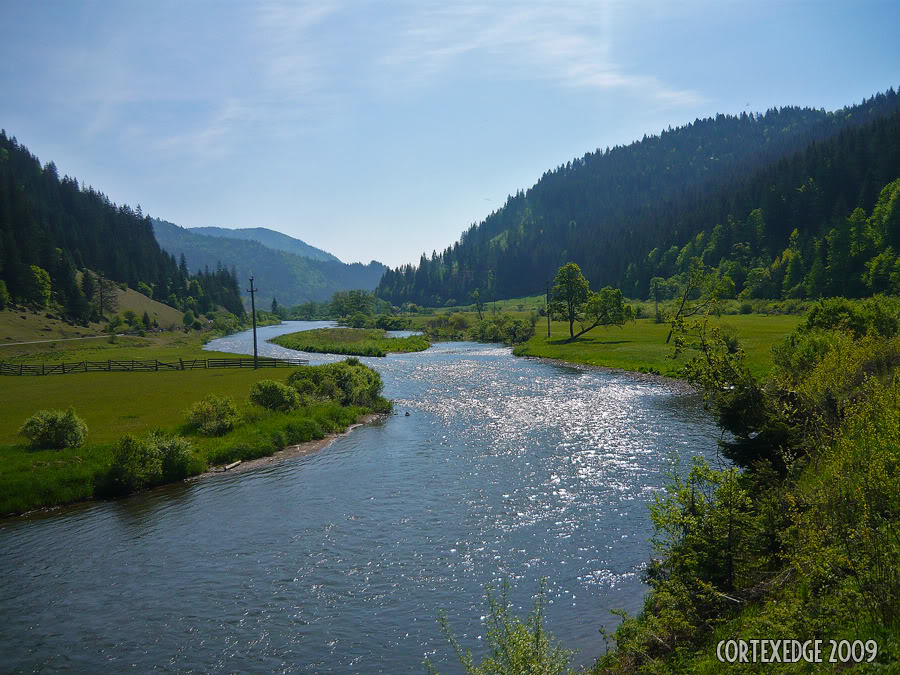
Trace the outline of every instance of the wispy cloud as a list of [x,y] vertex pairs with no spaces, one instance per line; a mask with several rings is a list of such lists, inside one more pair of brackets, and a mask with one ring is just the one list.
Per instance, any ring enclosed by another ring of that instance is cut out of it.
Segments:
[[[49,77],[35,79],[34,94],[77,113],[85,139],[116,138],[127,151],[151,151],[175,160],[218,161],[231,154],[248,135],[278,141],[314,131],[354,112],[370,86],[388,97],[423,86],[437,86],[451,73],[470,78],[482,75],[506,81],[543,80],[564,88],[632,92],[662,106],[693,104],[703,99],[697,91],[670,86],[652,73],[633,72],[616,61],[617,24],[631,11],[630,5],[593,0],[563,0],[553,3],[517,3],[409,1],[382,5],[346,3],[342,0],[260,0],[251,4],[226,4],[213,14],[191,5],[134,6],[102,12],[89,22],[91,34],[75,37],[35,57],[46,58]],[[145,28],[137,33],[122,29],[134,22]]]
[[314,94],[321,94],[326,82],[324,61],[328,58],[330,49],[322,49],[321,40],[317,34],[322,23],[334,15],[340,8],[336,2],[311,2],[303,3],[268,0],[259,4],[256,14],[255,35],[261,51],[260,63],[263,89],[286,101],[302,101]]
[[434,81],[465,58],[477,59],[480,68],[494,75],[525,79],[543,79],[566,87],[643,92],[659,102],[671,105],[696,103],[704,99],[698,91],[668,86],[652,74],[630,72],[615,61],[615,26],[618,13],[629,10],[626,4],[604,1],[504,5],[477,2],[448,5],[441,3],[418,5],[402,18],[397,32],[396,43],[380,60],[387,70],[403,72],[409,81],[424,84]]

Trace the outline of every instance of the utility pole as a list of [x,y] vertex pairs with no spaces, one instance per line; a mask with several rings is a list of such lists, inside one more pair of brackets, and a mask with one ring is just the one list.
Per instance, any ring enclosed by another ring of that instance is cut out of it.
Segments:
[[547,324],[547,337],[550,338],[551,332],[550,302],[550,281],[545,282],[546,292],[546,302]]
[[255,304],[254,294],[259,290],[254,288],[253,284],[254,280],[253,276],[249,277],[250,287],[251,288],[247,289],[251,296],[251,309],[252,317],[253,335],[254,357],[254,369],[258,369],[257,333],[256,327]]

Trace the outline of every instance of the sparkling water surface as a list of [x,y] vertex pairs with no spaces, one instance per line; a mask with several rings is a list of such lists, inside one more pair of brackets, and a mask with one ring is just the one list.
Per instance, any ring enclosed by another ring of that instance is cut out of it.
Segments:
[[[718,431],[698,397],[674,382],[514,358],[507,347],[470,343],[442,343],[420,353],[361,359],[380,370],[396,413],[383,422],[356,429],[320,452],[252,470],[161,488],[120,501],[82,505],[42,515],[0,521],[0,671],[69,670],[82,672],[151,671],[422,672],[426,654],[446,673],[459,670],[435,619],[442,608],[463,644],[479,654],[486,649],[484,586],[508,580],[513,605],[526,615],[543,576],[548,580],[546,619],[549,629],[587,665],[604,651],[599,626],[615,627],[610,608],[638,612],[646,590],[639,578],[650,553],[648,505],[678,456],[685,465],[694,454],[714,456]],[[328,322],[290,322],[258,329],[261,356],[298,356],[263,340],[289,331],[333,325]],[[250,331],[211,342],[207,348],[252,354]],[[310,363],[332,362],[340,357],[309,354]]]

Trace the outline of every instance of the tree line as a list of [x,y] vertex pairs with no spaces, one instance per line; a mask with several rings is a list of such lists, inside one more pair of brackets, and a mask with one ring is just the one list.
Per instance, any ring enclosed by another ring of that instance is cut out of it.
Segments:
[[213,272],[207,268],[190,275],[183,257],[180,262],[159,248],[149,216],[144,215],[140,206],[116,205],[105,195],[69,176],[60,177],[53,161],[43,164],[13,137],[8,137],[5,131],[0,131],[0,309],[10,303],[28,304],[36,308],[43,308],[53,301],[67,319],[76,322],[94,320],[113,310],[109,305],[114,299],[112,284],[126,285],[154,299],[180,309],[205,312],[219,305],[241,318],[245,313],[236,274],[219,266]]
[[[833,112],[795,107],[768,110],[765,114],[720,115],[650,136],[630,145],[589,153],[547,173],[530,190],[518,192],[480,224],[471,226],[451,248],[422,255],[418,263],[386,271],[375,293],[396,305],[408,302],[436,306],[467,299],[477,287],[487,300],[539,293],[561,264],[576,262],[592,285],[620,287],[630,298],[648,298],[651,278],[686,273],[691,255],[678,256],[686,244],[704,232],[703,253],[717,225],[734,230],[733,243],[747,275],[765,251],[766,265],[784,250],[795,228],[808,249],[827,232],[818,231],[836,212],[830,195],[840,195],[844,205],[836,211],[846,218],[856,206],[871,211],[882,187],[900,174],[895,167],[897,137],[890,122],[900,103],[892,88],[857,105]],[[714,254],[732,260],[723,235]],[[735,269],[737,292],[743,291],[743,280]],[[656,259],[646,259],[656,249]]]

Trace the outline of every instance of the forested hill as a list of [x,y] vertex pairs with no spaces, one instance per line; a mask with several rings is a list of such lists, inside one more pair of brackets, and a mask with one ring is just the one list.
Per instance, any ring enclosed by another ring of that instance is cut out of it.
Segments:
[[312,246],[303,241],[267,228],[243,228],[231,229],[219,227],[197,227],[189,228],[192,233],[208,236],[255,241],[271,249],[278,250],[316,260],[341,262],[338,258],[330,253]]
[[274,297],[280,305],[293,305],[309,301],[329,300],[335,291],[357,289],[373,290],[387,268],[374,260],[367,265],[359,263],[346,264],[338,260],[315,260],[265,246],[257,241],[204,235],[163,220],[153,219],[154,231],[161,247],[177,257],[184,255],[188,269],[194,270],[214,266],[219,260],[229,268],[233,266],[243,281],[253,275],[261,293],[256,298],[267,307]]
[[121,282],[158,300],[179,307],[190,297],[190,289],[204,296],[207,305],[221,305],[240,316],[243,312],[237,281],[227,272],[193,279],[157,244],[149,217],[126,205],[118,206],[102,193],[79,185],[76,178],[60,177],[53,161],[44,165],[13,137],[0,130],[0,309],[7,302],[6,293],[15,302],[41,308],[56,300],[67,318],[74,321],[86,321],[97,310],[90,305],[94,299],[76,281],[76,270],[89,270],[109,280]]
[[[695,122],[628,145],[587,154],[545,174],[533,187],[508,198],[506,205],[463,233],[459,242],[430,258],[423,254],[417,266],[409,265],[386,272],[375,293],[397,305],[408,301],[429,305],[443,304],[450,299],[465,303],[477,287],[484,297],[514,297],[540,292],[561,264],[572,261],[579,264],[594,287],[608,284],[624,288],[626,294],[644,297],[649,291],[649,279],[641,270],[653,249],[668,253],[676,245],[679,250],[699,232],[710,230],[736,208],[740,222],[747,218],[760,171],[769,170],[781,160],[842,133],[887,117],[898,109],[898,95],[892,90],[835,112],[793,107],[769,110],[764,114],[721,115]],[[893,177],[869,175],[866,201],[856,194],[847,200],[846,209],[872,201],[872,196]],[[768,234],[771,246],[780,236],[786,244],[793,228]]]

